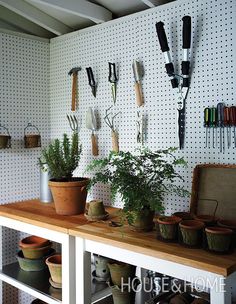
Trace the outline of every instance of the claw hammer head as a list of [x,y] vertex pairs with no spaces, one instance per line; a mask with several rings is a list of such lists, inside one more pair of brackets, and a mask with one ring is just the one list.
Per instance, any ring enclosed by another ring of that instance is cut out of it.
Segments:
[[81,67],[75,67],[71,69],[68,74],[70,75],[74,74],[78,74],[78,73],[81,69]]

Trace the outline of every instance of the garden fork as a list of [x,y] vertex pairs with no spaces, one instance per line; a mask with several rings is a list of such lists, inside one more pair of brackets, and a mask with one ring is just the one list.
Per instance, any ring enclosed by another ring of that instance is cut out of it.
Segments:
[[67,115],[67,117],[70,127],[73,132],[77,132],[78,134],[78,121],[75,115]]

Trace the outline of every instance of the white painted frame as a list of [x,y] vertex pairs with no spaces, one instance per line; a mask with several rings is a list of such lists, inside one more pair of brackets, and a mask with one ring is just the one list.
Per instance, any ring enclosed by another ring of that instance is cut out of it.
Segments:
[[[1,230],[1,234],[0,238],[2,244],[2,227],[5,227],[19,231],[42,237],[46,237],[50,240],[61,244],[62,254],[62,283],[63,287],[62,296],[62,302],[58,301],[46,296],[40,292],[32,289],[9,277],[4,274],[0,273],[0,280],[12,285],[21,290],[50,304],[67,303],[74,304],[76,303],[75,296],[75,241],[74,237],[70,236],[66,233],[55,231],[19,221],[2,216],[0,216]],[[4,304],[4,299],[0,299],[0,304]],[[0,266],[1,270],[3,266],[2,259],[0,261],[1,262]]]
[[[207,283],[206,287],[210,289],[210,304],[231,304],[232,302],[231,288],[235,285],[236,279],[236,272],[227,277],[210,272],[188,266],[157,258],[125,249],[86,239],[76,237],[76,275],[76,303],[91,304],[91,288],[89,284],[91,280],[91,274],[88,270],[91,259],[91,253],[105,256],[109,258],[135,265],[138,267],[154,271],[187,281],[196,280],[199,278],[207,278]],[[225,284],[226,293],[218,292],[213,283],[215,282]],[[83,272],[83,279],[79,276]]]

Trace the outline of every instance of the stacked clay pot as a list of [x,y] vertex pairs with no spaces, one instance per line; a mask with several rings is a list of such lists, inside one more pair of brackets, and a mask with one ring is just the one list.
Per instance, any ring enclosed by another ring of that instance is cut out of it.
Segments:
[[183,293],[176,295],[170,300],[169,304],[208,304],[210,303],[206,300],[199,298],[195,298],[190,294],[186,292],[183,292]]
[[54,253],[54,249],[51,248],[52,244],[53,243],[48,240],[40,237],[34,236],[30,236],[23,239],[19,242],[19,246],[21,250],[17,253],[17,257],[19,264],[20,268],[25,271],[40,271],[46,268],[46,266],[45,261],[47,257]]

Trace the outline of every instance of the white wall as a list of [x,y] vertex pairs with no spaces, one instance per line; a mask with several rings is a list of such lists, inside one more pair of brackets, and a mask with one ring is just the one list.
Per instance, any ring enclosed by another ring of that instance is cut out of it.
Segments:
[[[12,149],[0,150],[0,204],[39,197],[39,169],[37,165],[37,159],[40,154],[40,148],[32,149],[25,149],[23,144],[24,128],[28,122],[37,125],[41,133],[43,145],[47,145],[50,139],[49,110],[49,42],[45,40],[36,40],[31,37],[25,36],[20,36],[4,33],[0,33],[0,58],[1,62],[0,67],[0,123],[8,128],[12,139]],[[3,242],[3,263],[9,263],[15,260],[15,254],[17,250],[17,245],[19,237],[18,233],[5,230]],[[4,289],[4,304],[13,303],[30,303],[30,297],[23,293],[19,293],[7,285]]]

